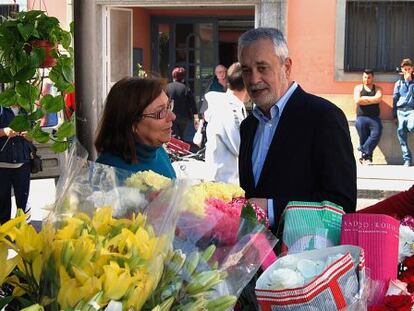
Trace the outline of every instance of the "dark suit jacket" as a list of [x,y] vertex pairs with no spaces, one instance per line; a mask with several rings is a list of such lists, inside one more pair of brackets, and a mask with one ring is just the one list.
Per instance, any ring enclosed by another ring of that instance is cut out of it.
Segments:
[[177,118],[181,118],[193,120],[193,114],[197,114],[197,110],[195,100],[193,95],[189,88],[183,83],[176,81],[172,82],[168,83],[166,88],[166,92],[169,97],[174,100],[174,108],[173,110],[177,117]]
[[257,186],[255,185],[252,167],[252,156],[253,144],[258,122],[252,114],[241,123],[241,142],[239,158],[239,167],[240,185],[246,192],[246,197],[272,198],[275,208],[276,226],[288,201],[294,200],[311,201],[317,201],[328,200],[343,207],[346,212],[354,212],[356,208],[356,167],[348,124],[344,114],[340,109],[330,102],[324,99],[305,92],[298,86],[286,104],[268,152]]

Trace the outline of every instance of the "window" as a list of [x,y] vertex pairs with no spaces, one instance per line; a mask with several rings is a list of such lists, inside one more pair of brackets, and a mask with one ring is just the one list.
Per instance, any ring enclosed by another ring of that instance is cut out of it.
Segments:
[[0,5],[0,16],[5,17],[7,17],[11,15],[11,14],[19,11],[19,5],[15,4],[12,4],[8,5]]
[[346,7],[345,42],[344,71],[361,71],[365,68],[371,68],[378,72],[395,72],[396,68],[400,63],[402,59],[407,57],[414,58],[414,1],[353,1],[347,0]]

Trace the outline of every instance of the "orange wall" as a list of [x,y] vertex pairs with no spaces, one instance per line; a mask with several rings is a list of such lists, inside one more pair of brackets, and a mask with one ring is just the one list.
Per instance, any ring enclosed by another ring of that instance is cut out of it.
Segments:
[[[352,95],[355,84],[361,83],[361,81],[335,81],[334,75],[335,65],[335,42],[336,20],[336,0],[319,0],[316,2],[309,0],[288,0],[288,28],[287,33],[289,49],[293,64],[292,72],[294,80],[298,81],[304,89],[317,94]],[[385,101],[382,105],[384,109],[383,117],[390,118],[390,114],[392,103],[389,96],[385,96]],[[378,83],[383,89],[385,95],[392,95],[393,83]],[[355,110],[354,109],[352,100],[347,99],[344,105],[352,105],[352,107],[342,107],[347,111]]]
[[59,19],[61,27],[68,30],[67,19],[67,0],[27,0],[27,9],[29,10],[33,9],[34,10],[38,10],[47,11],[49,16],[53,16]]
[[151,67],[151,46],[150,37],[151,33],[150,28],[150,16],[147,9],[142,8],[133,8],[133,48],[143,48],[143,67],[145,71],[150,71]]

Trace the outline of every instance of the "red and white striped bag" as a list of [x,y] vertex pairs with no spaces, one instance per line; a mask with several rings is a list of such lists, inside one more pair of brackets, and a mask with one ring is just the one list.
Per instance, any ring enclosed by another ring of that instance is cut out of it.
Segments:
[[286,256],[294,256],[302,259],[317,260],[324,260],[325,258],[339,254],[344,255],[329,266],[319,275],[309,283],[301,287],[291,289],[277,290],[269,290],[267,284],[269,275],[273,270],[278,268],[278,263],[279,259],[266,270],[257,281],[255,290],[258,302],[262,311],[284,310],[295,311],[328,311],[343,310],[350,306],[359,305],[353,310],[362,310],[366,309],[361,301],[363,295],[365,282],[365,269],[363,249],[355,246],[342,245],[323,249],[314,250]]

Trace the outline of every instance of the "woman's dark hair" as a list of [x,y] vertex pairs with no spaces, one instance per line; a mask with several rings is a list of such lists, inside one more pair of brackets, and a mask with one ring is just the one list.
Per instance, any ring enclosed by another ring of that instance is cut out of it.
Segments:
[[144,109],[160,95],[165,87],[165,82],[160,79],[132,77],[126,77],[113,85],[106,99],[105,106],[101,120],[97,137],[95,141],[95,146],[98,153],[107,152],[120,156],[128,163],[137,163],[135,148],[135,140],[132,127],[134,123],[139,121]]

